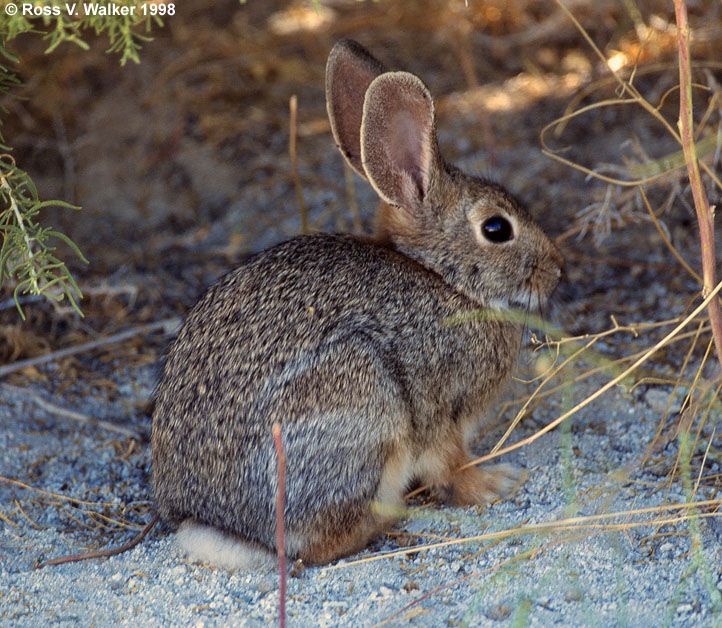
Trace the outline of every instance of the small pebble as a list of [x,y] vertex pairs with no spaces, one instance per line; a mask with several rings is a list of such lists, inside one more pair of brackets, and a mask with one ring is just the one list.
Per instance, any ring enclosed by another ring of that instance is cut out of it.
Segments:
[[568,588],[565,594],[565,598],[567,602],[577,602],[583,600],[584,596],[582,591],[579,587],[573,586]]
[[[660,415],[664,414],[670,399],[670,392],[659,388],[651,388],[645,394],[644,399],[648,406],[656,413]],[[673,415],[676,414],[680,411],[681,407],[679,400],[675,398],[672,401],[668,412]]]
[[486,614],[488,618],[496,621],[500,621],[506,619],[511,613],[511,609],[508,605],[504,604],[497,604],[492,606],[487,609]]

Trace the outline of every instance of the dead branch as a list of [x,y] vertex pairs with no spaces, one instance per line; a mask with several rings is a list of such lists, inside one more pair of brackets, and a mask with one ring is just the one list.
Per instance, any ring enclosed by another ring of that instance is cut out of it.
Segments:
[[65,556],[45,561],[36,566],[35,569],[40,569],[47,566],[51,566],[97,558],[104,558],[120,554],[131,549],[140,543],[156,524],[160,517],[155,513],[149,522],[137,536],[129,542],[118,547],[105,550],[100,550],[79,554]]
[[147,436],[133,429],[104,420],[73,410],[63,407],[46,400],[34,391],[28,388],[19,387],[7,384],[1,384],[0,388],[9,392],[21,395],[51,414],[110,431],[132,438],[142,442],[148,440]]
[[173,318],[144,325],[110,336],[63,349],[41,356],[31,358],[0,367],[0,378],[28,367],[49,363],[68,356],[89,351],[106,345],[120,342],[138,335],[142,335],[161,330],[166,334],[172,333],[180,325],[180,318]]

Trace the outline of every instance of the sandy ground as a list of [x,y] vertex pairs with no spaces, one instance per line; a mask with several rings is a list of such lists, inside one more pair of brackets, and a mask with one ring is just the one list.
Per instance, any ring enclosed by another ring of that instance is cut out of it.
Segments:
[[[720,624],[722,528],[716,518],[662,525],[629,526],[619,532],[583,527],[572,530],[534,529],[538,524],[685,502],[681,486],[655,492],[659,475],[635,472],[625,479],[620,472],[638,458],[638,444],[654,426],[659,403],[653,395],[634,401],[616,391],[575,417],[571,429],[551,433],[505,458],[528,469],[531,477],[513,500],[486,507],[459,509],[416,503],[407,520],[363,552],[328,568],[307,568],[289,577],[287,605],[290,626],[370,626],[390,618],[390,625],[565,626],[711,626]],[[7,626],[136,626],[274,626],[278,613],[278,573],[230,573],[189,562],[177,552],[168,529],[158,527],[132,551],[111,558],[35,569],[38,562],[102,543],[118,544],[129,539],[149,517],[148,473],[150,458],[147,444],[128,453],[128,440],[94,427],[85,427],[38,409],[26,395],[2,394],[3,476],[23,478],[35,488],[84,501],[69,502],[14,486],[0,486],[3,520],[0,542],[0,621]],[[155,373],[148,367],[127,371],[118,383],[123,400],[143,400]],[[72,393],[84,401],[72,407],[112,421],[119,408],[80,386]],[[519,437],[529,435],[548,415],[548,407],[539,407],[519,428]],[[588,519],[592,524],[648,522],[653,516],[629,514],[608,519]],[[140,417],[125,425],[141,431],[149,428],[148,418]],[[671,510],[655,514],[674,519],[685,511]],[[131,521],[135,527],[124,530],[110,521]],[[708,472],[719,474],[719,462],[711,462]],[[493,536],[520,527],[519,534]],[[453,544],[433,548],[448,539]]]

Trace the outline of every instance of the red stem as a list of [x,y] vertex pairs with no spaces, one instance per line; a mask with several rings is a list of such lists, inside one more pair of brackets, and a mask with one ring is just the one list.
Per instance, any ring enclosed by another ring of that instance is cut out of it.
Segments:
[[285,604],[286,592],[286,560],[284,526],[284,506],[285,484],[285,465],[286,461],[281,439],[281,428],[278,423],[274,423],[272,429],[277,458],[278,474],[278,484],[276,504],[277,548],[280,581],[279,588],[279,624],[280,628],[285,628],[286,622]]
[[[714,233],[714,208],[710,207],[701,177],[695,144],[693,138],[692,96],[689,45],[690,34],[685,0],[674,0],[678,34],[680,86],[680,113],[678,124],[699,226],[700,234],[703,275],[703,296],[707,296],[717,284]],[[719,362],[722,367],[722,315],[718,299],[713,299],[708,305],[708,313]]]

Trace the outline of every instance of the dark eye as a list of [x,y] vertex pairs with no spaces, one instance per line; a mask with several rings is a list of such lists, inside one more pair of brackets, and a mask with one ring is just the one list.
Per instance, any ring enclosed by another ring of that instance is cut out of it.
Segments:
[[493,216],[489,218],[482,224],[481,229],[484,236],[490,241],[496,243],[502,243],[513,239],[514,235],[512,226],[508,220],[501,216]]

